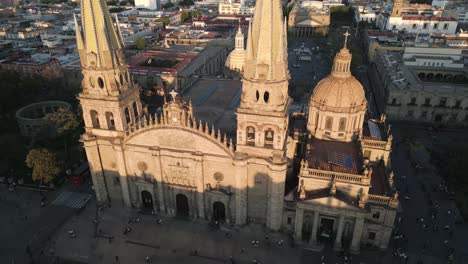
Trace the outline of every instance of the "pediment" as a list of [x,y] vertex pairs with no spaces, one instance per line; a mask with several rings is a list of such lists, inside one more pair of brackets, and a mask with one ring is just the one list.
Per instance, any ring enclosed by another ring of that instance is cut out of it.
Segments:
[[333,196],[326,196],[328,197],[323,197],[307,200],[301,202],[304,204],[310,204],[328,206],[339,209],[347,209],[354,210],[359,209],[355,206],[357,205],[349,204],[351,203],[339,199]]
[[192,152],[198,152],[207,155],[226,156],[231,157],[233,156],[232,152],[225,144],[220,142],[211,136],[199,131],[182,127],[157,127],[155,128],[147,129],[132,135],[124,141],[126,145],[133,145],[153,147],[158,147],[164,149],[171,149],[179,151]]

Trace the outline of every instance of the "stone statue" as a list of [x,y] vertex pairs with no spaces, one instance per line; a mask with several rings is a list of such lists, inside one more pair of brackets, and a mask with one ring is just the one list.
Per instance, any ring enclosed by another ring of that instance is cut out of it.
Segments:
[[304,200],[306,197],[305,189],[304,180],[301,180],[301,183],[299,187],[299,198],[300,200]]

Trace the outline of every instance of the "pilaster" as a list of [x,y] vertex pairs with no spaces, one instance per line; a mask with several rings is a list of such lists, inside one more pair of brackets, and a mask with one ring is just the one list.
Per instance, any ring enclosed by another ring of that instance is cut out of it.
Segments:
[[235,219],[236,225],[241,225],[246,224],[247,220],[247,187],[248,189],[247,182],[247,164],[246,155],[236,153],[236,156],[234,158],[233,164],[235,168],[236,185],[235,196],[236,210],[236,214]]
[[287,164],[284,160],[282,164],[272,164],[269,166],[270,170],[269,187],[267,214],[267,227],[273,230],[279,230],[281,227],[283,213],[284,207],[284,188],[287,168]]
[[[119,174],[123,200],[124,204],[128,207],[132,207],[129,189],[128,179],[127,175],[126,166],[125,160],[123,152],[123,148],[121,144],[121,142],[115,142],[118,143],[114,145],[114,151],[115,149],[117,167]],[[121,140],[116,140],[119,141]]]
[[105,179],[101,161],[100,153],[96,138],[85,134],[82,138],[86,152],[88,163],[90,168],[91,176],[96,196],[98,203],[109,203],[109,197],[107,188],[107,184]]
[[204,189],[205,187],[203,173],[203,154],[198,152],[193,154],[195,158],[195,168],[197,187],[197,193],[195,194],[197,207],[198,209],[198,217],[202,219],[205,219],[205,214],[204,193]]
[[319,218],[319,213],[318,211],[314,211],[314,216],[312,229],[311,236],[309,240],[309,244],[313,246],[317,246],[317,234]]
[[339,218],[338,228],[336,238],[334,244],[334,250],[339,251],[342,249],[342,236],[344,225],[344,215],[340,215]]
[[354,227],[353,235],[351,243],[350,251],[355,254],[358,254],[360,251],[360,244],[363,230],[364,224],[364,218],[356,218],[355,224]]
[[155,176],[156,184],[157,200],[158,198],[159,204],[158,202],[160,212],[166,212],[166,205],[164,193],[163,187],[164,189],[162,174],[163,174],[162,163],[161,159],[160,148],[156,147],[151,147],[152,152],[152,156],[156,159],[156,163],[158,164],[158,170]]
[[297,244],[302,242],[302,233],[303,219],[304,209],[300,208],[298,208],[296,209],[295,222],[295,231],[294,236]]

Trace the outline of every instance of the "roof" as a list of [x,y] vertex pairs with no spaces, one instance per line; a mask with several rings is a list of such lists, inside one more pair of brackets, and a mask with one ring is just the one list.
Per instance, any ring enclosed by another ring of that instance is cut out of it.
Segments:
[[451,21],[455,22],[458,21],[451,17],[445,17],[431,16],[429,17],[421,15],[406,15],[402,17],[402,20],[410,20],[429,21]]
[[362,162],[362,156],[358,145],[353,142],[345,142],[329,140],[320,140],[315,138],[311,138],[308,143],[308,150],[307,155],[308,163],[310,168],[354,174],[360,174],[363,163]]
[[372,171],[371,178],[371,187],[369,190],[369,194],[378,195],[387,195],[392,192],[388,183],[385,168],[382,162],[375,162],[371,164]]

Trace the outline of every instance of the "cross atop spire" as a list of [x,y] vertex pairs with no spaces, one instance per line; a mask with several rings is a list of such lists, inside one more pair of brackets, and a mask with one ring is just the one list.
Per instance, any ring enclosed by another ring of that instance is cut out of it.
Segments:
[[347,43],[348,36],[352,35],[350,33],[349,35],[348,29],[343,35],[345,36],[344,47],[345,49],[347,45]]
[[174,89],[169,93],[172,98],[172,101],[175,101],[176,97],[178,94]]

